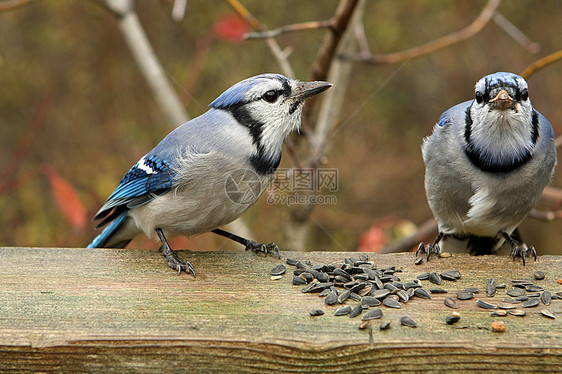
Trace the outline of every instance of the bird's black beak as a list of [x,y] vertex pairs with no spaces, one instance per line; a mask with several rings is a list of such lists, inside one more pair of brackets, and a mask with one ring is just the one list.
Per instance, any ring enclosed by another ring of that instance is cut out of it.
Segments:
[[515,101],[509,94],[505,89],[502,89],[497,93],[498,94],[487,102],[495,109],[513,109],[515,106]]
[[307,98],[313,96],[322,92],[326,90],[332,86],[332,84],[327,82],[321,81],[314,81],[312,82],[299,82],[296,87],[291,94],[289,98],[299,101],[303,101]]

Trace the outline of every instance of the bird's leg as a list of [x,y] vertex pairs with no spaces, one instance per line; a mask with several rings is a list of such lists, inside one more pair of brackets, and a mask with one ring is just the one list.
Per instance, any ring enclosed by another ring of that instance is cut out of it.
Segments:
[[444,237],[444,233],[443,232],[439,232],[436,238],[432,244],[430,245],[424,246],[423,242],[419,245],[417,250],[416,251],[416,255],[417,257],[420,252],[426,252],[427,254],[427,261],[429,260],[431,253],[434,253],[438,255],[441,253],[441,249],[439,245],[438,244],[442,239]]
[[511,246],[512,247],[511,254],[514,260],[518,256],[522,258],[523,265],[525,266],[526,262],[526,258],[529,253],[534,257],[535,262],[537,259],[537,255],[535,247],[528,247],[520,240],[521,236],[517,230],[511,235],[506,232],[501,232],[502,235]]
[[195,278],[196,276],[195,272],[190,262],[180,260],[176,252],[172,250],[168,242],[167,241],[163,232],[160,228],[156,228],[155,230],[158,236],[162,243],[160,250],[162,254],[168,262],[168,266],[178,272],[178,276],[183,269],[186,273],[190,272]]
[[214,233],[226,237],[239,243],[245,246],[245,250],[250,250],[254,252],[262,252],[266,254],[271,253],[275,253],[280,259],[281,257],[279,247],[274,243],[262,244],[264,243],[256,243],[255,241],[247,239],[231,233],[227,231],[218,228],[211,231]]

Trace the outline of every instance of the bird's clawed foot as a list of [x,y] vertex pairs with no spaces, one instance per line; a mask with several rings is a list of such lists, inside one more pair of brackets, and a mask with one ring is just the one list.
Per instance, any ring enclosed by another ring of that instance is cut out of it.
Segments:
[[511,251],[511,255],[513,256],[513,261],[517,257],[521,257],[523,265],[525,266],[526,262],[526,258],[530,255],[532,255],[535,261],[537,260],[537,256],[536,249],[532,246],[527,248],[522,246],[517,246],[517,245],[513,247]]
[[278,258],[281,258],[280,251],[279,247],[274,243],[262,244],[264,243],[258,243],[251,240],[247,241],[245,249],[257,253],[263,253],[266,255],[271,253],[277,255]]
[[177,271],[179,276],[182,270],[187,273],[191,273],[195,278],[196,275],[193,267],[190,262],[180,260],[176,252],[172,250],[164,235],[163,231],[159,227],[155,230],[162,243],[162,245],[159,250],[166,259],[169,267]]
[[161,252],[166,259],[169,267],[177,271],[179,276],[182,270],[187,273],[191,273],[195,278],[196,275],[193,267],[190,262],[180,260],[176,252],[172,250],[164,245],[159,248]]
[[531,246],[532,247],[527,247],[527,245],[519,240],[517,240],[514,236],[509,234],[503,231],[502,234],[508,243],[512,246],[511,254],[514,261],[516,257],[522,257],[522,262],[525,267],[526,263],[526,258],[531,254],[536,262],[537,259],[537,253],[535,248]]
[[431,253],[435,253],[438,257],[441,253],[441,249],[439,245],[435,243],[433,244],[424,245],[424,244],[425,243],[421,242],[418,247],[416,251],[416,256],[417,258],[420,253],[426,253],[426,261],[430,261],[429,260]]
[[[416,256],[417,258],[420,252],[425,253],[427,254],[426,259],[426,261],[430,261],[429,260],[431,253],[435,253],[438,257],[441,253],[441,248],[439,245],[439,243],[444,236],[445,235],[441,232],[440,231],[433,243],[426,246],[423,242],[420,243],[416,251]],[[420,257],[420,261],[416,260],[416,264],[417,264],[421,263],[422,259]]]

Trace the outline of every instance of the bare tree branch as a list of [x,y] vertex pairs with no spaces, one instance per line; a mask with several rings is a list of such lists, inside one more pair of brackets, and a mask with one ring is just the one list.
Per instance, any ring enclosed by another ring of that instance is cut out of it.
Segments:
[[[327,144],[328,135],[333,127],[341,121],[336,121],[340,116],[341,111],[353,67],[353,62],[334,59],[327,77],[328,81],[332,83],[333,87],[324,94],[314,132],[314,137],[309,139],[312,148],[311,155],[310,166],[315,167],[321,157],[323,157]],[[363,26],[362,22],[366,1],[361,0],[358,4],[338,47],[337,54],[351,54],[356,52],[358,48],[358,39],[356,38],[357,28],[361,29]]]
[[485,25],[489,22],[500,3],[502,0],[489,0],[479,15],[470,25],[465,28],[447,35],[422,45],[414,47],[398,52],[383,54],[374,54],[366,58],[363,56],[341,56],[342,58],[351,60],[357,62],[362,62],[376,64],[392,64],[419,57],[447,47],[453,44],[466,40],[482,30]]
[[137,65],[138,65],[150,88],[158,104],[168,119],[171,126],[175,127],[190,119],[177,94],[173,89],[162,66],[159,61],[137,16],[132,0],[96,0],[118,17],[118,25]]
[[299,31],[311,30],[315,30],[325,28],[330,28],[332,25],[332,20],[327,20],[323,21],[313,21],[283,26],[275,29],[267,30],[259,32],[248,33],[244,36],[246,40],[254,39],[269,38],[275,37],[285,33]]
[[[561,59],[562,59],[562,50],[559,50],[540,59],[536,61],[527,67],[521,74],[522,77],[526,79],[539,70]],[[557,144],[559,141],[557,138]]]
[[531,40],[520,30],[507,19],[499,12],[495,12],[493,17],[493,21],[499,26],[510,36],[517,42],[525,48],[531,53],[539,53],[541,48],[540,44],[536,43]]
[[333,60],[337,48],[343,34],[347,28],[351,17],[358,3],[358,0],[342,0],[337,8],[334,16],[331,21],[331,26],[330,31],[326,36],[313,65],[312,70],[311,80],[325,80]]
[[[294,73],[292,68],[287,58],[289,53],[283,51],[275,39],[271,38],[267,38],[266,41],[272,53],[280,66],[281,70],[283,74],[289,77],[294,78]],[[265,26],[260,23],[255,16],[254,16],[237,0],[225,0],[240,16],[244,18],[249,25],[255,30],[259,31],[263,31],[266,29]]]
[[174,0],[174,2],[172,10],[172,18],[176,21],[180,21],[184,18],[187,4],[187,0]]
[[437,235],[437,230],[438,230],[436,221],[432,218],[425,222],[418,228],[417,232],[401,240],[391,243],[383,248],[380,253],[395,253],[409,251],[417,246],[421,242],[422,242],[429,237]]
[[28,5],[29,5],[36,0],[6,0],[0,2],[0,12],[8,11],[11,10]]

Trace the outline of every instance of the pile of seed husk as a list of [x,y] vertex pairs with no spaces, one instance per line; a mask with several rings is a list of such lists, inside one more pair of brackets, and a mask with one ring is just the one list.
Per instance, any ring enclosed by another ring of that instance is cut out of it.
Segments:
[[[543,307],[549,306],[554,299],[562,299],[562,292],[551,292],[544,289],[544,287],[528,280],[516,279],[510,281],[512,287],[508,288],[505,283],[497,283],[494,278],[490,278],[487,282],[486,289],[486,294],[489,300],[477,299],[477,306],[483,309],[491,310],[491,316],[498,317],[503,317],[509,315],[522,317],[526,315],[525,309],[541,306],[540,313],[547,318],[555,319],[556,317],[552,311]],[[505,289],[505,294],[503,300],[497,302],[490,299],[497,297],[499,289]],[[541,281],[545,278],[544,273],[539,271],[534,274],[535,280]]]
[[[340,306],[333,311],[335,316],[348,316],[352,318],[362,316],[362,326],[366,326],[363,322],[381,318],[384,312],[379,306],[388,308],[399,309],[412,298],[431,299],[431,295],[449,293],[446,289],[440,287],[443,281],[453,282],[462,277],[458,270],[452,270],[441,273],[433,272],[422,273],[410,281],[402,281],[398,275],[402,270],[392,266],[384,268],[376,267],[364,253],[359,253],[357,258],[351,257],[345,258],[343,262],[337,262],[326,264],[313,264],[309,261],[302,261],[290,258],[286,260],[287,264],[295,267],[291,284],[302,287],[300,292],[317,294],[324,299],[325,304],[331,306]],[[545,291],[542,287],[525,280],[513,280],[511,289],[506,290],[507,295],[518,295],[504,299],[502,303],[495,304],[477,298],[476,305],[481,308],[493,310],[492,317],[508,315],[522,316],[526,313],[517,308],[517,303],[523,303],[522,308],[534,307],[542,303],[547,306],[552,300],[562,298],[562,294]],[[450,297],[444,298],[444,303],[448,308],[458,309],[457,300],[471,300],[481,291],[475,286],[456,291],[456,298]],[[507,289],[506,283],[496,283],[495,279],[490,279],[486,286],[487,297],[494,297],[498,289]],[[272,276],[279,277],[287,271],[286,267],[281,263],[271,271]],[[417,327],[417,322],[406,315],[400,321],[403,326]],[[461,317],[456,311],[444,321],[449,324],[455,324]],[[325,314],[322,309],[311,309],[310,316],[320,316]],[[542,315],[549,318],[555,318],[554,314],[548,310],[541,310]],[[421,282],[427,280],[432,284],[429,288],[424,288]],[[353,307],[346,304],[350,300],[359,303]],[[545,279],[540,272],[534,279]],[[384,329],[390,326],[385,322]]]
[[[383,313],[379,306],[388,308],[399,309],[412,298],[431,299],[431,293],[446,293],[447,291],[439,287],[423,288],[419,278],[403,282],[398,275],[402,270],[392,266],[384,268],[377,267],[369,261],[366,254],[360,253],[357,258],[349,257],[340,262],[325,264],[313,264],[308,261],[301,262],[295,259],[287,259],[286,263],[294,267],[292,282],[294,286],[302,286],[301,293],[314,293],[323,298],[326,305],[340,306],[333,313],[337,316],[347,315],[351,318],[362,316],[363,321],[381,318]],[[441,274],[433,273],[421,274],[421,279],[427,279],[435,285],[441,284],[442,280],[456,281],[462,275],[457,271],[450,271]],[[416,322],[408,316],[403,316],[400,321],[402,325],[413,327],[418,326]],[[284,265],[278,265],[270,272],[274,277],[286,272]],[[323,311],[319,309],[314,309],[309,312],[313,316],[324,315]],[[350,300],[359,303],[353,307],[346,303]],[[388,324],[384,324],[383,328],[388,328]]]

